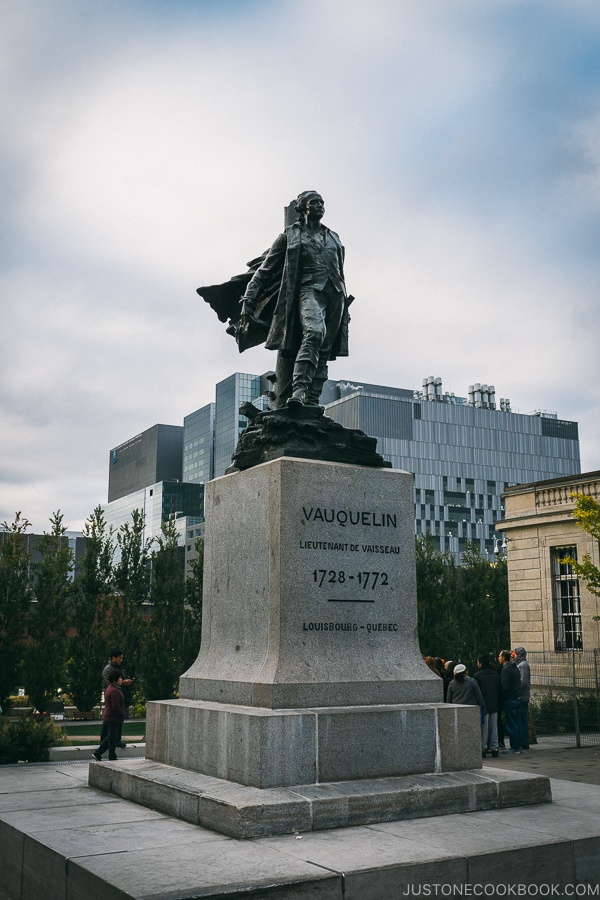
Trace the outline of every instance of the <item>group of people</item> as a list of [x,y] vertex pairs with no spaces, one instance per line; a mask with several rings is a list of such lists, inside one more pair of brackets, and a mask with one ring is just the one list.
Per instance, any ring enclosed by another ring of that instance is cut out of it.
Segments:
[[[500,751],[516,754],[529,749],[529,709],[531,674],[525,648],[517,647],[513,650],[501,650],[498,656],[499,672],[491,666],[489,656],[480,654],[477,661],[477,671],[470,677],[466,666],[461,663],[436,657],[426,656],[425,662],[431,670],[443,680],[444,702],[480,706],[482,757],[490,753],[494,757],[498,757]],[[509,747],[505,747],[505,731],[509,739]]]
[[124,656],[122,649],[114,648],[110,654],[110,660],[102,671],[102,679],[104,696],[103,722],[100,740],[100,746],[91,755],[99,762],[108,748],[108,760],[117,760],[116,750],[118,747],[123,748],[127,745],[122,740],[122,728],[126,715],[127,706],[124,689],[133,683],[133,679],[125,677],[122,668]]

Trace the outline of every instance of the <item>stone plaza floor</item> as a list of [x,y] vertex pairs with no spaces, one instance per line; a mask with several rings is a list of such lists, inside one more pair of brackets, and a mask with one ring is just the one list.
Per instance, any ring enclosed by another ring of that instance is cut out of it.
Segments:
[[552,779],[553,804],[475,812],[241,841],[189,824],[89,787],[86,761],[0,767],[0,897],[45,900],[143,900],[189,900],[202,897],[282,900],[289,897],[328,900],[388,900],[408,896],[516,896],[520,895],[583,896],[583,889],[596,896],[600,879],[600,747],[577,749],[558,747],[542,740],[527,753],[485,761],[483,772],[488,766],[547,775]]
[[557,739],[540,737],[537,745],[532,745],[530,750],[517,755],[502,755],[497,759],[486,758],[484,766],[489,766],[546,775],[552,779],[561,779],[591,784],[600,786],[600,739],[596,745],[578,748],[559,743]]

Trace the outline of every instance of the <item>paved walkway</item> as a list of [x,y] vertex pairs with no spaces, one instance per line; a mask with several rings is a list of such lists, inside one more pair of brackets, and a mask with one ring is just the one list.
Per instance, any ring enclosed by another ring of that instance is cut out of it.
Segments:
[[87,786],[87,763],[48,764],[0,767],[0,900],[34,898],[58,900],[179,900],[204,897],[252,900],[392,900],[423,893],[422,886],[446,886],[445,896],[463,896],[461,885],[504,886],[503,892],[483,896],[507,896],[506,885],[561,887],[553,896],[577,896],[573,886],[600,884],[600,747],[570,750],[542,740],[527,753],[485,761],[484,766],[547,774],[552,778],[553,805],[519,807],[247,840],[236,840],[158,813]]
[[484,767],[488,766],[545,775],[553,779],[559,779],[596,785],[600,785],[600,745],[579,748],[558,746],[555,740],[541,737],[536,745],[531,745],[530,751],[523,751],[520,755],[502,754],[497,759],[485,758]]

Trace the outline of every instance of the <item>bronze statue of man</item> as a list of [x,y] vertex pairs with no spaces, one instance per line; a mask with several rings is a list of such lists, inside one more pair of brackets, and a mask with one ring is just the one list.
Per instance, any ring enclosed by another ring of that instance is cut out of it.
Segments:
[[[241,351],[264,341],[267,348],[278,350],[278,356],[273,407],[317,407],[321,392],[328,375],[328,360],[348,355],[348,308],[353,298],[347,295],[343,273],[344,251],[339,236],[321,223],[324,212],[323,198],[315,190],[300,193],[295,204],[299,219],[285,228],[265,255],[250,263],[251,271],[244,276],[237,276],[225,285],[197,289],[224,321],[228,316],[231,321],[229,332],[235,335]],[[240,301],[240,292],[246,283],[246,288]]]

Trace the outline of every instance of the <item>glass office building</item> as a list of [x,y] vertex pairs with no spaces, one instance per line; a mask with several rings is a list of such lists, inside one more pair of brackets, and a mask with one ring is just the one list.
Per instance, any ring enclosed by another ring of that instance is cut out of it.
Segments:
[[468,399],[441,392],[441,379],[425,379],[422,390],[412,391],[362,383],[328,382],[323,399],[326,403],[326,413],[345,427],[358,428],[378,439],[377,450],[396,468],[412,472],[415,477],[415,530],[417,535],[431,533],[440,549],[453,551],[458,560],[468,541],[476,543],[482,553],[493,554],[495,523],[504,516],[501,495],[508,486],[581,472],[577,423],[558,419],[554,413],[517,414],[511,411],[509,401],[502,398],[497,408],[493,386],[471,385]]
[[245,402],[251,402],[260,409],[266,409],[268,405],[267,398],[262,396],[261,377],[243,373],[236,373],[217,384],[216,389],[214,447],[214,478],[223,475],[231,463],[231,459],[239,436],[248,424],[248,419],[239,412],[240,406]]
[[180,545],[184,544],[187,527],[199,524],[204,521],[204,496],[203,485],[173,481],[156,483],[103,505],[106,523],[116,531],[126,522],[131,523],[132,512],[137,509],[143,511],[145,524],[143,538],[146,542],[160,535],[162,524],[170,519],[175,520],[180,537]]
[[250,402],[260,410],[268,408],[268,399],[262,395],[266,385],[265,377],[243,373],[235,373],[216,385],[216,401],[185,417],[183,443],[183,480],[205,483],[213,478],[222,476],[230,465],[232,456],[240,434],[248,426],[248,419],[238,411],[244,402]]
[[182,481],[182,451],[184,428],[179,426],[157,424],[110,451],[109,480],[108,498],[110,502],[133,493],[159,481]]
[[213,478],[214,467],[213,460],[214,436],[215,403],[210,403],[185,417],[184,421],[182,474],[184,482],[205,483]]
[[[327,381],[321,399],[327,415],[347,428],[357,428],[377,439],[377,450],[395,467],[415,474],[415,534],[431,533],[440,549],[453,551],[458,561],[468,542],[475,542],[483,553],[494,554],[495,523],[503,517],[501,495],[508,486],[580,473],[578,423],[558,419],[555,413],[541,412],[528,414],[512,413],[509,401],[502,397],[497,405],[493,386],[477,384],[470,387],[466,398],[442,392],[441,378],[427,377],[419,390],[345,381]],[[266,377],[236,372],[216,385],[216,400],[184,418],[182,449],[182,482],[164,481],[126,495],[104,507],[109,521],[116,526],[129,519],[133,508],[145,510],[148,536],[160,533],[160,523],[171,516],[181,521],[181,542],[186,544],[186,561],[193,559],[203,517],[203,484],[224,474],[230,463],[239,436],[249,422],[238,410],[246,400],[263,410],[269,405],[263,392],[270,387]]]
[[[216,385],[216,401],[195,411],[184,418],[182,473],[184,482],[193,483],[202,489],[206,482],[223,475],[229,466],[239,436],[248,424],[248,419],[238,411],[243,402],[250,402],[260,409],[266,409],[268,405],[267,397],[261,396],[265,388],[265,380],[259,376],[243,373],[235,373]],[[202,525],[189,519],[185,533],[185,547],[186,575],[190,570],[190,565],[197,556],[196,541],[202,534]]]

